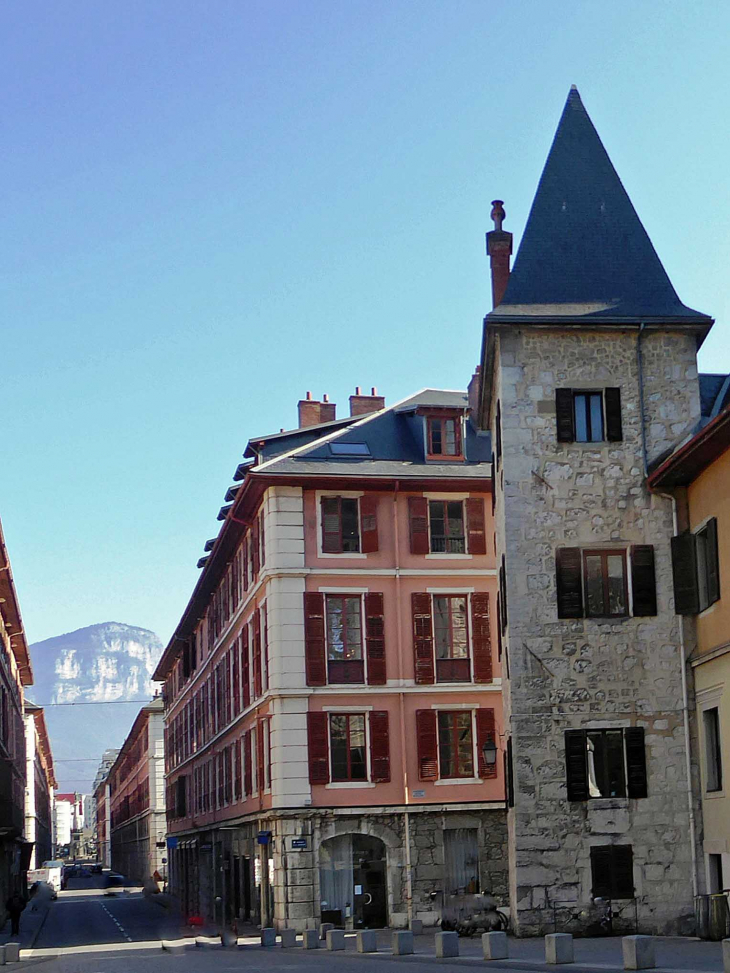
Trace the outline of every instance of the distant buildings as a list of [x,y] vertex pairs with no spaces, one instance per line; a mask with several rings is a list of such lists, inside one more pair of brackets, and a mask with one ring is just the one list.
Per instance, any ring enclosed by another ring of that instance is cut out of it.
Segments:
[[53,824],[54,790],[56,786],[51,749],[42,708],[26,700],[25,707],[26,776],[25,803],[25,839],[33,843],[29,868],[39,868],[42,862],[54,858]]
[[166,828],[163,735],[163,701],[157,697],[141,709],[106,779],[97,788],[97,827],[101,834],[100,842],[108,843],[111,868],[129,878],[146,884],[164,877],[165,840]]
[[58,849],[69,848],[71,844],[72,831],[74,827],[74,811],[76,795],[72,793],[56,793],[55,798],[55,805],[54,809],[55,819],[55,842]]
[[109,749],[104,752],[93,786],[95,806],[94,813],[95,817],[97,856],[103,867],[111,868],[111,858],[110,835],[111,831],[109,789],[108,775],[120,752],[120,749]]

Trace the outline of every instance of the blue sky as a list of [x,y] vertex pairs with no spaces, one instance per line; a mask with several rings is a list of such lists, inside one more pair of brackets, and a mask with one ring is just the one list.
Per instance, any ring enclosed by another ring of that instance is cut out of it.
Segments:
[[488,268],[483,246],[492,198],[505,199],[508,227],[519,237],[569,86],[575,83],[682,300],[718,319],[699,359],[703,370],[730,370],[728,127],[730,6],[711,2],[527,2],[523,0],[215,0],[127,0],[121,3],[5,1],[0,12],[4,48],[0,76],[4,96],[0,292],[4,454],[0,508],[30,641],[112,619],[151,628],[167,641],[197,579],[196,564],[248,437],[295,424],[296,402],[306,391],[328,392],[344,414],[353,387],[376,385],[391,402],[425,385],[464,388],[479,355],[481,318],[489,308]]

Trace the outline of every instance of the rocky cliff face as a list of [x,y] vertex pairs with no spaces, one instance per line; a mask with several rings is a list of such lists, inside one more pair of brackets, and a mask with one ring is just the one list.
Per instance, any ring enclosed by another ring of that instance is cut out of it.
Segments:
[[[29,688],[28,696],[40,705],[46,705],[46,718],[61,791],[90,791],[103,750],[121,746],[141,705],[155,693],[151,677],[163,648],[159,638],[149,630],[114,622],[90,626],[34,644],[30,647],[35,679],[35,685]],[[124,703],[120,700],[134,700],[139,702]]]

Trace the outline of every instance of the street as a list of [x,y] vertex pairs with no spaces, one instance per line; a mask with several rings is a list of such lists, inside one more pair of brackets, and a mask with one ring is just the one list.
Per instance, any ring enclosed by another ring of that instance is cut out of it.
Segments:
[[[191,931],[180,927],[178,918],[139,890],[106,895],[101,876],[88,879],[70,879],[69,887],[53,902],[32,948],[23,950],[23,968],[39,965],[46,973],[132,973],[144,969],[145,973],[198,973],[238,971],[275,973],[295,969],[307,973],[374,973],[393,963],[405,963],[412,973],[431,971],[435,965],[452,970],[484,965],[479,937],[459,940],[460,957],[441,961],[435,958],[433,929],[415,938],[415,956],[393,957],[389,930],[378,932],[378,954],[357,954],[355,934],[346,935],[346,952],[304,951],[299,944],[293,949],[261,948],[255,936],[240,938],[238,948],[223,949],[215,943],[196,948]],[[657,939],[657,971],[712,971],[718,973],[722,970],[721,944],[685,939]],[[622,969],[621,938],[575,939],[575,964],[571,966],[573,973],[602,973]],[[551,970],[544,962],[544,945],[541,939],[510,940],[510,959],[487,964],[495,969],[522,973]],[[162,941],[178,942],[188,943],[171,953],[162,950]]]

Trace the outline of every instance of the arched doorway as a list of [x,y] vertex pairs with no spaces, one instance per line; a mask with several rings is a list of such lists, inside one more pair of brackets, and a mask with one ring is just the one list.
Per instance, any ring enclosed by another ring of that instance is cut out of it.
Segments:
[[343,834],[323,841],[320,847],[320,893],[322,921],[333,921],[337,925],[358,928],[382,928],[387,926],[386,845],[379,838],[362,834]]

